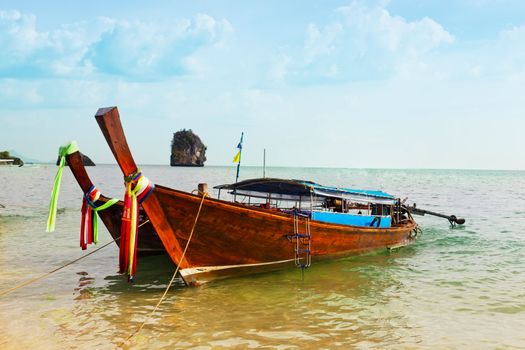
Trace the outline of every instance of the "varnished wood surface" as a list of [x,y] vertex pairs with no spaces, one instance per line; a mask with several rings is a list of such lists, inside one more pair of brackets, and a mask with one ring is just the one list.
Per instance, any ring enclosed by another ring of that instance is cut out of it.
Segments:
[[[293,217],[286,214],[208,198],[204,202],[186,258],[190,267],[225,265],[251,264],[293,259],[295,245],[285,236],[293,234]],[[415,222],[408,222],[403,227],[376,228],[340,225],[311,221],[310,227],[312,247],[312,256],[343,256],[383,248],[405,245],[411,242],[410,233],[415,227]],[[160,186],[157,186],[158,199],[163,203],[166,219],[173,228],[178,240],[185,245],[196,215],[201,197]],[[305,219],[300,219],[300,233],[305,233],[306,227]]]
[[[260,209],[213,199],[205,199],[203,207],[185,258],[188,267],[180,272],[187,284],[198,285],[215,279],[277,270],[286,267],[293,267],[295,242],[289,240],[286,236],[293,234],[293,219],[290,215],[266,209]],[[381,249],[394,248],[407,245],[413,242],[412,232],[417,226],[412,220],[400,227],[386,228],[372,228],[332,224],[313,221],[310,223],[312,259],[314,262],[327,259],[334,259]],[[196,215],[201,198],[194,195],[158,186],[158,198],[163,204],[167,219],[172,226],[181,245],[185,245]],[[299,233],[306,233],[306,221],[301,219]]]

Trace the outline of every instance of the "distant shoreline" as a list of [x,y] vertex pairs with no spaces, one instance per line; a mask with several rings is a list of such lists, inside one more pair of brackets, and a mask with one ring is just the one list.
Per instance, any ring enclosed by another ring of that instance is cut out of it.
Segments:
[[[375,171],[379,170],[394,171],[474,171],[489,172],[493,171],[502,172],[525,172],[525,169],[488,169],[466,168],[380,168],[344,167],[300,166],[282,166],[266,166],[267,169],[282,169],[286,168],[305,169],[324,169],[328,170],[333,169],[343,170],[341,169],[354,170],[370,170]],[[237,165],[215,165],[193,166],[171,166],[168,164],[155,164],[141,163],[141,166],[163,166],[175,168],[235,168]],[[49,165],[56,166],[54,162],[40,162],[38,163],[24,163],[24,166],[29,165]],[[97,166],[119,166],[115,163],[97,163]],[[241,168],[263,168],[259,165],[242,165]]]

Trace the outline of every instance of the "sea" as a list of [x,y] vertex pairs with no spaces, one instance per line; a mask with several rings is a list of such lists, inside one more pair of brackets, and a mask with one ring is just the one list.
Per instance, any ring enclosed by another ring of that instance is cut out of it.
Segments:
[[[303,273],[295,267],[277,272],[221,280],[198,287],[187,287],[177,278],[157,311],[137,334],[125,341],[149,315],[161,297],[176,267],[166,256],[139,257],[136,281],[131,285],[118,271],[118,247],[113,243],[90,256],[0,298],[0,349],[186,349],[252,349],[525,349],[525,171],[344,169],[267,167],[266,177],[305,179],[328,185],[384,190],[425,209],[466,218],[464,226],[451,227],[447,220],[430,216],[416,217],[423,233],[416,243],[408,247],[314,264]],[[80,212],[82,192],[69,170],[64,168],[55,233],[45,233],[47,212],[56,166],[35,165],[22,167],[0,166],[0,292],[47,273],[94,250],[95,245],[82,252],[79,247]],[[144,165],[142,170],[153,182],[188,191],[196,190],[198,183],[208,183],[213,195],[217,194],[212,186],[235,181],[235,167],[186,168]],[[122,175],[117,165],[99,165],[88,169],[89,175],[105,195],[121,198],[124,191]],[[241,179],[263,176],[261,167],[241,167]],[[112,240],[105,227],[101,225],[99,247]]]

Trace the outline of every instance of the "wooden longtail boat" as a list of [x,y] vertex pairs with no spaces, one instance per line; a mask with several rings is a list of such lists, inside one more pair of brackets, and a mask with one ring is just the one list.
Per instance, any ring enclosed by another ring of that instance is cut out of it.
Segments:
[[[148,219],[146,214],[142,208],[139,213],[139,237],[137,249],[139,256],[146,256],[150,255],[167,254],[151,223]],[[118,245],[121,243],[119,239],[121,232],[121,221],[123,206],[123,202],[119,201],[112,206],[98,213],[109,232]],[[66,156],[69,167],[85,195],[93,185],[93,184],[83,164],[80,153],[78,151]],[[100,199],[94,203],[99,206],[107,202],[110,198],[101,195]]]
[[[267,208],[195,195],[155,184],[153,192],[141,205],[173,262],[180,265],[180,274],[187,285],[197,285],[214,279],[285,268],[297,265],[307,267],[312,260],[331,259],[382,249],[404,246],[414,242],[417,237],[418,227],[410,214],[396,200],[397,206],[390,205],[390,217],[396,218],[389,227],[368,227],[319,221],[302,215],[298,209],[294,213]],[[128,146],[116,107],[98,109],[96,119],[125,177],[135,174],[138,170]],[[186,254],[181,261],[183,250],[189,238],[201,200],[202,209]]]

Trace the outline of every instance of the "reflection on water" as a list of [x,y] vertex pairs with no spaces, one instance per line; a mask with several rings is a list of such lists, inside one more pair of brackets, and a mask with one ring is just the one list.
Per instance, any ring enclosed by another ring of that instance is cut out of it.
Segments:
[[[154,317],[126,348],[206,348],[227,347],[250,348],[262,347],[281,348],[492,348],[525,347],[525,291],[525,241],[522,230],[525,225],[525,174],[518,172],[496,172],[292,169],[274,169],[272,176],[309,178],[327,184],[344,184],[362,187],[379,187],[391,192],[405,194],[421,201],[420,206],[449,212],[451,208],[468,219],[466,227],[450,229],[446,222],[432,218],[420,218],[425,233],[415,245],[398,250],[313,264],[302,279],[300,270],[292,268],[278,272],[225,280],[195,288],[188,288],[178,279]],[[0,348],[115,348],[148,316],[170,280],[174,267],[166,256],[140,258],[136,281],[132,286],[117,271],[117,247],[112,245],[82,261],[0,299]],[[82,255],[78,245],[80,192],[65,171],[56,233],[43,233],[49,189],[24,185],[29,179],[51,184],[54,168],[0,170],[0,176],[14,192],[0,194],[0,202],[6,206],[0,213],[0,291],[57,267]],[[212,185],[229,181],[227,168],[179,169],[164,167],[143,167],[159,182],[189,190],[198,182],[208,182]],[[107,192],[118,197],[120,178],[117,167],[103,166],[90,170],[97,184]],[[100,245],[110,241],[109,235],[102,229]],[[248,169],[246,176],[258,176],[259,169]],[[512,197],[512,208],[507,207]]]
[[[364,341],[384,344],[394,344],[401,335],[398,330],[410,328],[410,321],[400,312],[388,309],[392,298],[399,294],[406,293],[405,286],[396,276],[399,259],[409,258],[414,252],[407,251],[390,254],[379,254],[331,262],[318,263],[308,270],[302,280],[300,271],[292,269],[280,272],[226,280],[196,288],[186,288],[180,279],[148,326],[143,331],[135,344],[145,347],[174,343],[178,346],[193,346],[201,344],[217,345],[240,345],[244,346],[294,344],[299,346],[305,342],[320,346],[357,344]],[[79,276],[75,300],[82,300],[71,309],[74,321],[68,320],[63,325],[64,337],[72,336],[71,342],[80,337],[72,330],[87,327],[91,324],[106,325],[82,335],[83,340],[90,341],[109,335],[115,344],[123,340],[149,313],[164,290],[173,270],[165,257],[144,258],[141,265],[141,274],[148,276],[132,287],[119,276],[115,275],[106,277],[107,284],[93,288],[84,275]],[[378,312],[370,313],[371,307]],[[407,333],[402,337],[413,336]]]

